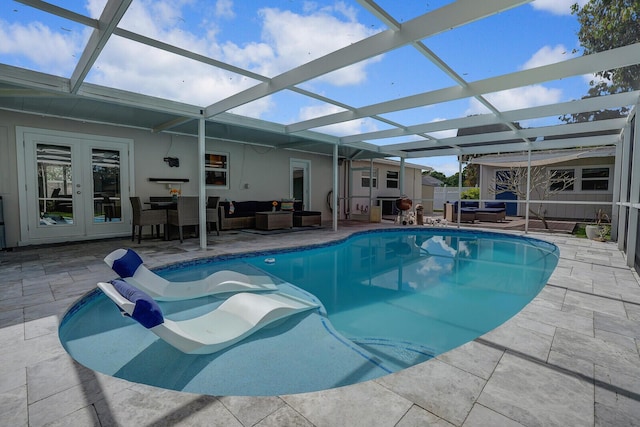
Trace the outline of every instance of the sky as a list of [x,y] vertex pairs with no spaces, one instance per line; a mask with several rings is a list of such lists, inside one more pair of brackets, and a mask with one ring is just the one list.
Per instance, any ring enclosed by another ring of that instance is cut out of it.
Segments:
[[[387,29],[385,25],[353,0],[334,1],[330,0],[305,1],[291,0],[261,1],[207,0],[134,0],[119,26],[130,31],[165,42],[267,77],[274,77],[285,71]],[[577,0],[536,0],[530,3],[425,39],[424,44],[466,80],[470,82],[569,59],[583,54],[576,34],[579,29],[577,18],[570,13],[570,6]],[[180,101],[205,107],[256,84],[258,80],[183,58],[112,35],[87,78],[87,82]],[[455,85],[453,81],[415,49],[404,47],[303,83],[298,86],[355,108]],[[71,21],[51,16],[17,2],[5,1],[0,7],[0,62],[69,78],[91,32],[89,28]],[[290,91],[286,91],[234,108],[231,112],[283,124],[288,124],[341,111],[341,107],[318,101]],[[487,95],[487,99],[500,109],[509,110],[579,99],[586,94],[591,76],[580,76]],[[488,112],[475,98],[456,101],[386,114],[384,118],[409,126]],[[378,4],[401,23],[450,3],[446,0],[417,1],[377,0]],[[344,136],[386,129],[388,125],[380,120],[362,119],[313,130]],[[73,1],[55,0],[50,2],[91,18],[99,17],[106,0]],[[459,171],[455,156],[407,160],[428,166],[448,176]],[[558,123],[556,118],[546,118],[534,123],[521,123],[524,127]],[[412,141],[406,138],[370,141],[382,145]],[[436,137],[454,136],[453,131],[432,135]]]

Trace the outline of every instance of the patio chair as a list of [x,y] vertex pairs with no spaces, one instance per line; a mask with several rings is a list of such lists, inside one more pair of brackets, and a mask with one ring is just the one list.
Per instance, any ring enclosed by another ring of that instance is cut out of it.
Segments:
[[191,196],[183,196],[178,198],[176,205],[176,209],[168,210],[168,224],[177,226],[179,230],[179,238],[181,243],[183,243],[183,227],[194,225],[197,229],[199,226],[199,198]]
[[160,237],[160,225],[165,226],[165,233],[166,235],[167,213],[163,210],[155,210],[151,209],[145,210],[142,209],[142,203],[140,197],[130,197],[133,212],[132,227],[132,241],[135,240],[136,225],[138,228],[138,243],[141,243],[142,227],[148,225],[152,227],[152,237],[153,235],[153,227],[155,224],[158,237]]
[[199,317],[180,321],[173,321],[164,317],[161,309],[154,299],[134,286],[118,278],[109,283],[101,282],[97,285],[120,309],[125,315],[131,317],[170,345],[187,354],[209,354],[217,352],[240,341],[264,327],[298,313],[317,308],[317,304],[282,293],[264,294],[242,293],[234,294],[214,310]]
[[218,236],[220,235],[219,230],[220,230],[219,221],[219,197],[215,196],[208,197],[206,212],[207,232],[210,230],[210,225],[214,224]]
[[112,221],[115,214],[115,202],[111,200],[110,194],[106,193],[101,193],[100,196],[102,199],[101,206],[102,204],[102,212],[104,216],[105,222]]
[[105,263],[111,267],[120,277],[145,292],[158,301],[188,300],[205,296],[235,292],[274,291],[278,289],[276,285],[268,275],[247,275],[231,270],[220,270],[200,280],[175,282],[169,281],[149,270],[144,264],[140,256],[134,250],[121,248],[115,250],[104,258]]

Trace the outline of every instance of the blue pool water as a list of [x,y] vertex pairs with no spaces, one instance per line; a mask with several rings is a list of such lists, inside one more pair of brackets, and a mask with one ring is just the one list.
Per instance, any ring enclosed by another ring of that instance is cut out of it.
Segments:
[[[194,262],[155,270],[164,277],[176,281],[197,279],[222,269],[234,269],[248,273],[256,270],[273,276],[280,290],[321,303],[323,308],[314,312],[298,315],[275,327],[260,331],[248,339],[214,355],[186,355],[174,349],[130,319],[120,316],[116,307],[98,291],[88,295],[69,311],[60,326],[61,341],[69,353],[82,364],[98,371],[130,380],[172,389],[215,395],[275,395],[320,390],[372,379],[424,361],[467,342],[495,328],[513,316],[538,294],[557,265],[559,252],[555,245],[535,239],[494,233],[443,229],[394,229],[360,233],[339,243],[303,250],[289,250]],[[178,320],[197,316],[215,308],[222,300],[213,296],[190,301],[161,303],[166,316]]]

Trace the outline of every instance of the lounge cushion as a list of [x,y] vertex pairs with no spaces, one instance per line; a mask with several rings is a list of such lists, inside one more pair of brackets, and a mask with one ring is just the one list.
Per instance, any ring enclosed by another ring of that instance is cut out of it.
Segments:
[[504,202],[485,202],[485,208],[490,208],[494,209],[495,208],[506,209],[506,206]]
[[126,253],[120,258],[113,261],[112,269],[122,278],[133,277],[135,273],[139,266],[143,264],[143,261],[139,255],[134,251],[130,249],[127,249]]
[[147,294],[124,280],[120,279],[115,279],[110,282],[118,292],[126,299],[135,304],[135,307],[131,316],[135,320],[145,327],[149,329],[164,323],[162,311],[155,300]]
[[225,213],[226,218],[238,218],[243,217],[254,216],[256,212],[272,211],[272,201],[234,201],[233,204],[235,209],[232,214],[229,209],[230,202],[220,202],[220,205],[224,207]]

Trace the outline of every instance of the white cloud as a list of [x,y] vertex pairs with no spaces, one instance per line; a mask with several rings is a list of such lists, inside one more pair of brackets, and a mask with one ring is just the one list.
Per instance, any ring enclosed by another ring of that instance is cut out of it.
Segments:
[[522,67],[522,69],[529,69],[551,64],[560,62],[571,58],[575,52],[568,51],[564,45],[559,44],[554,47],[548,46],[544,46],[537,51]]
[[320,117],[345,111],[343,108],[333,105],[329,104],[322,104],[318,105],[309,106],[301,108],[299,117],[300,121],[304,121],[319,117]]
[[[157,21],[154,13],[160,6],[154,2],[134,2],[127,15],[128,20],[135,22],[137,31],[160,38],[169,42],[269,77],[319,57],[370,35],[372,31],[355,21],[355,11],[341,3],[320,9],[312,3],[308,3],[309,8],[305,15],[268,8],[260,10],[258,16],[261,20],[262,31],[260,40],[242,44],[230,40],[221,40],[224,35],[215,25],[207,24],[211,30],[202,37],[177,25],[168,14]],[[108,46],[100,59],[115,68],[107,76],[105,68],[101,68],[102,84],[119,82],[119,86],[143,92],[161,96],[170,96],[181,101],[207,105],[249,87],[259,82],[186,60],[151,49],[138,49],[134,44],[125,42],[119,43],[113,42],[114,47]],[[359,83],[366,79],[365,67],[371,60],[323,76],[322,81],[335,85],[351,85]],[[272,100],[264,99],[237,108],[233,111],[258,118],[265,112],[277,107]],[[233,6],[230,0],[219,0],[216,4],[216,12],[223,12],[224,18],[229,18]],[[174,9],[174,18],[181,11]],[[156,71],[149,69],[152,63]]]
[[[457,135],[457,129],[449,129],[445,130],[432,132],[429,132],[429,135],[434,138],[441,139],[445,138],[454,137]],[[430,121],[430,123],[438,122],[447,120],[444,118],[436,118]]]
[[589,84],[593,81],[596,85],[597,84],[601,82],[605,82],[609,83],[611,82],[607,79],[606,79],[601,76],[593,74],[587,74],[582,76],[582,79],[588,84]]
[[[304,64],[369,36],[376,32],[355,21],[355,12],[339,3],[339,7],[320,9],[311,14],[303,15],[277,9],[266,8],[259,11],[264,23],[263,28],[263,40],[273,46],[275,57],[269,75],[278,74],[285,70]],[[365,67],[373,61],[380,60],[374,58],[334,72],[322,78],[322,81],[338,86],[357,84],[363,82],[366,78]],[[328,12],[337,12],[348,19],[342,20]]]
[[[201,36],[177,21],[181,14],[180,8],[173,8],[169,14],[165,6],[169,3],[144,1],[132,3],[123,25],[127,28],[212,57],[266,76],[274,76],[290,68],[311,60],[370,35],[372,31],[355,21],[355,10],[341,3],[320,9],[311,2],[305,15],[274,9],[263,8],[257,16],[262,19],[262,39],[240,45],[232,40],[221,40],[224,35],[216,24],[207,22],[208,32]],[[259,83],[257,81],[207,66],[118,38],[112,38],[99,58],[99,67],[91,77],[94,82],[162,97],[168,97],[181,101],[205,106]],[[323,80],[335,85],[356,84],[366,79],[365,62],[332,73]],[[236,108],[232,112],[258,118],[277,107],[272,99],[264,98]],[[229,19],[234,14],[232,0],[217,0],[214,14]],[[352,124],[336,126],[340,128],[349,128]],[[190,3],[186,0],[180,4],[185,5]]]
[[587,0],[536,0],[530,4],[535,9],[546,11],[556,15],[571,15],[571,7],[574,3],[578,3],[581,7],[589,1]]
[[22,55],[46,72],[56,75],[69,75],[76,64],[85,42],[88,37],[86,33],[80,34],[76,32],[55,32],[41,22],[33,22],[26,25],[14,24],[10,25],[4,21],[0,20],[0,53]]
[[459,164],[456,156],[441,156],[437,157],[432,157],[421,159],[411,159],[410,162],[420,164],[431,167],[435,171],[443,173],[446,177],[451,176],[458,172],[459,172]]
[[[326,126],[320,128],[319,131],[329,134],[339,136],[351,135],[375,131],[379,130],[374,121],[368,118],[354,120],[338,123]],[[344,111],[342,108],[329,104],[323,104],[304,107],[300,108],[299,120],[302,121],[337,113]]]
[[217,0],[215,8],[216,12],[216,16],[227,19],[231,19],[235,17],[235,13],[233,10],[233,0]]
[[[560,89],[551,89],[541,85],[533,85],[529,86],[511,89],[484,95],[487,100],[499,110],[506,111],[556,103],[561,100],[562,92]],[[486,109],[477,99],[471,99],[469,107],[464,114],[468,115],[481,114],[486,113]]]
[[[483,95],[491,104],[500,110],[505,111],[555,103],[561,99],[562,93],[561,89],[551,89],[539,84],[528,86],[515,88],[498,92]],[[532,55],[521,68],[526,69],[533,68],[562,61],[567,54],[567,51],[563,44],[559,44],[554,47],[548,46],[544,46]],[[465,113],[466,115],[483,114],[488,113],[487,108],[474,98],[470,100],[469,107]]]

